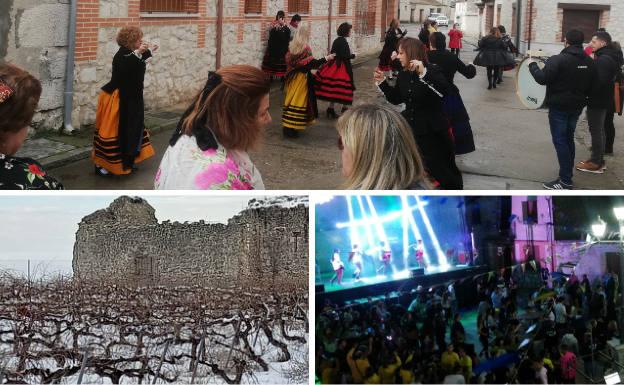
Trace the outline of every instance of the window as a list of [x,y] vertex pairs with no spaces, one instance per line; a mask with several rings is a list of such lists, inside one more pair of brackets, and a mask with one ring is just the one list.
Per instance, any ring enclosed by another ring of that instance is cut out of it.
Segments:
[[356,6],[354,24],[354,32],[360,35],[366,36],[367,35],[374,35],[375,31],[375,20],[376,16],[374,4],[370,4],[374,6],[372,7],[369,6],[369,1],[373,0],[361,0],[356,2]]
[[562,41],[565,41],[565,34],[572,29],[577,29],[583,32],[585,36],[585,41],[586,43],[590,41],[592,36],[599,27],[601,11],[595,10],[585,10],[563,9]]
[[262,0],[245,0],[244,9],[244,13],[247,14],[261,14],[262,12]]
[[338,9],[338,13],[339,15],[343,15],[347,14],[347,0],[340,0],[339,3]]
[[288,0],[288,13],[291,14],[309,14],[309,0]]
[[190,13],[194,14],[198,13],[198,6],[199,0],[140,0],[140,12],[147,13],[156,12],[161,13]]

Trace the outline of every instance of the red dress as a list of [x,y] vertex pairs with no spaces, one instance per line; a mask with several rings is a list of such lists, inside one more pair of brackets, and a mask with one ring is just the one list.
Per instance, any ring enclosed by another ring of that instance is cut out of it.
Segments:
[[449,48],[454,49],[459,49],[463,48],[462,44],[462,40],[463,34],[460,30],[456,29],[451,29],[448,33],[450,39],[449,40]]

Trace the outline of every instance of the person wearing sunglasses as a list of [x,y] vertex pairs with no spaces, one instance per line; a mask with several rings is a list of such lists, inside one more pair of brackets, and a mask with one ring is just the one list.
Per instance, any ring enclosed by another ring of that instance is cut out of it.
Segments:
[[346,180],[342,188],[347,189],[370,190],[396,190],[429,189],[430,185],[426,180],[422,161],[409,125],[401,115],[389,106],[376,104],[363,104],[349,110],[339,118],[337,123],[338,139],[338,147],[341,152],[342,164],[342,172]]
[[40,81],[27,72],[15,66],[8,64],[0,64],[0,190],[58,190],[63,189],[63,185],[55,179],[49,176],[40,164],[31,158],[16,157],[15,155],[22,146],[28,134],[28,127],[31,123],[41,95],[42,89]]

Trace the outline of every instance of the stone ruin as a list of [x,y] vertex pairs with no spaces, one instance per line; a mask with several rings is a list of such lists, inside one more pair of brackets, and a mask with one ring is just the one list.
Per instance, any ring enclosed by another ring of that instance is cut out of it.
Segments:
[[154,209],[144,198],[123,196],[113,201],[108,208],[99,210],[83,218],[77,231],[72,263],[74,275],[78,278],[89,280],[109,280],[139,285],[162,284],[243,285],[247,283],[256,286],[275,286],[284,284],[301,286],[308,284],[308,219],[309,211],[307,197],[273,197],[260,200],[252,198],[247,208],[228,220],[227,224],[204,222],[183,223],[166,221],[158,223]]

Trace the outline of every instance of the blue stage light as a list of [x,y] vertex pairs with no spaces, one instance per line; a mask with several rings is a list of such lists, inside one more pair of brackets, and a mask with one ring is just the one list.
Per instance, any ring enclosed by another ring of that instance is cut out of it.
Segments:
[[447,261],[445,253],[441,249],[439,242],[430,222],[429,218],[421,202],[422,202],[418,196],[414,196],[418,204],[418,208],[430,238],[436,251],[438,258],[438,263],[441,269],[448,269],[449,265]]

